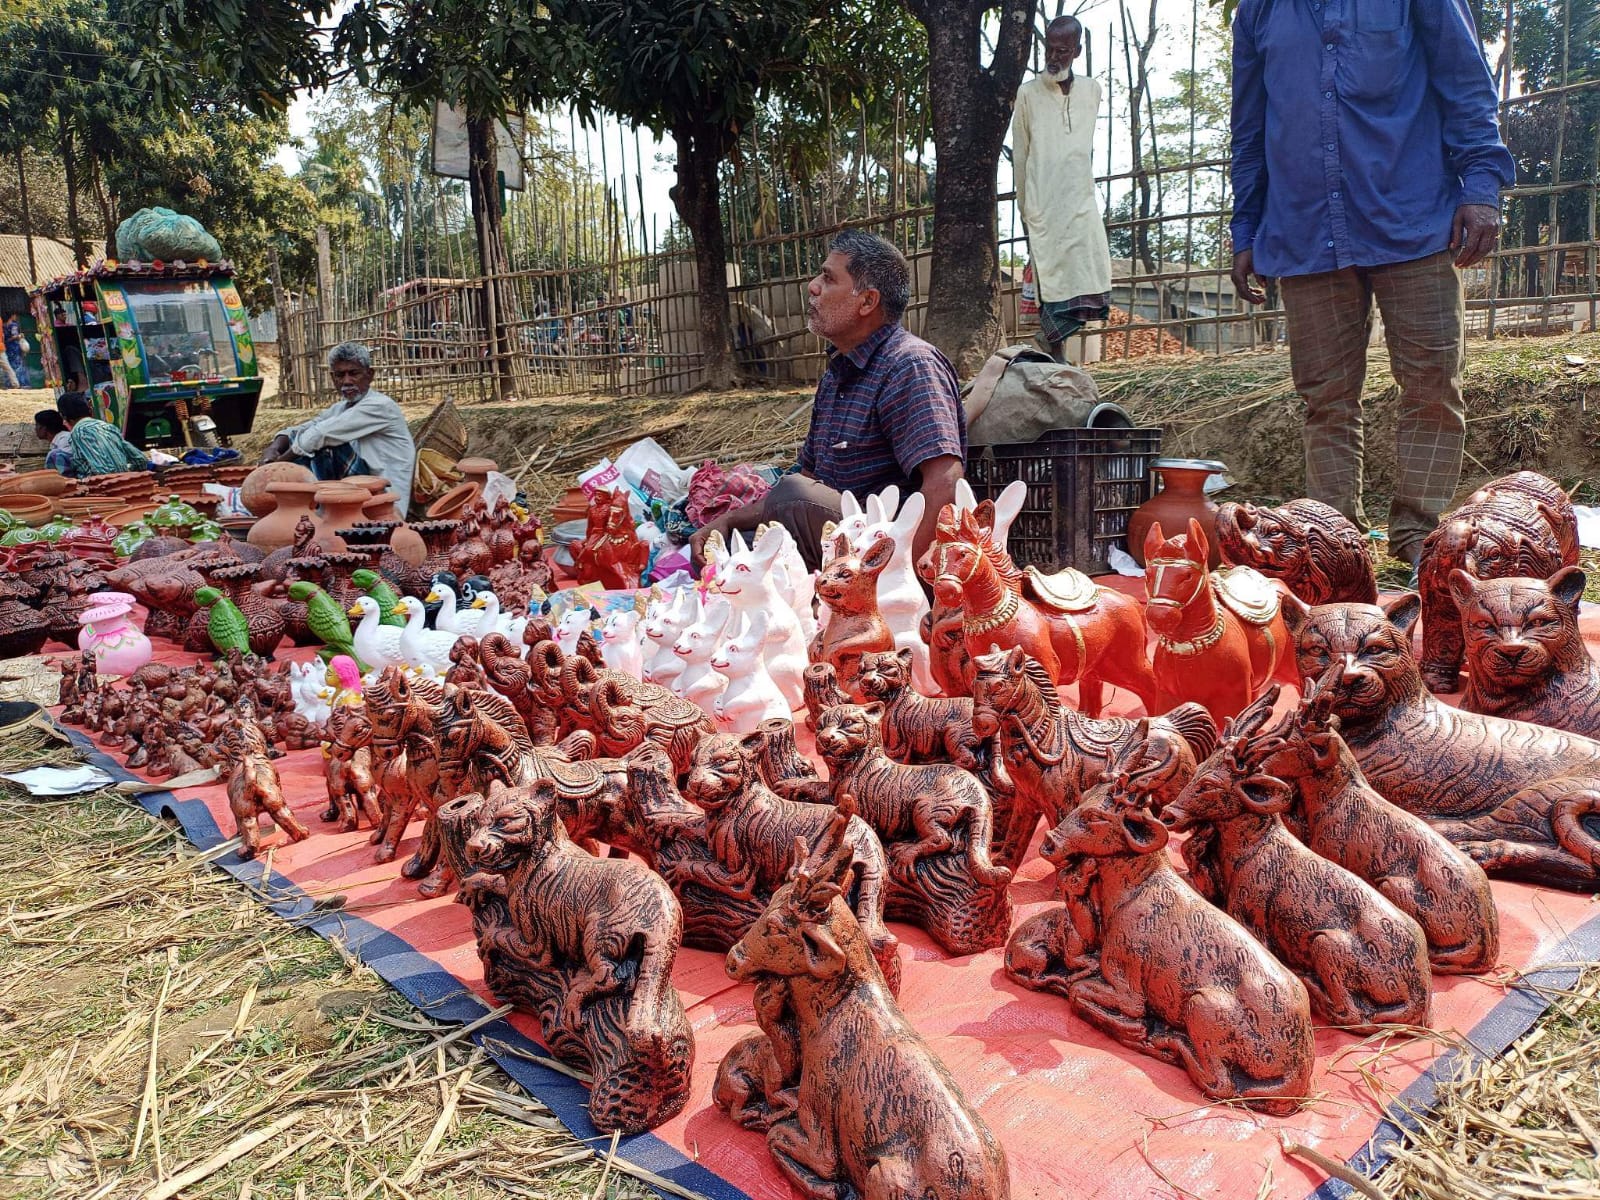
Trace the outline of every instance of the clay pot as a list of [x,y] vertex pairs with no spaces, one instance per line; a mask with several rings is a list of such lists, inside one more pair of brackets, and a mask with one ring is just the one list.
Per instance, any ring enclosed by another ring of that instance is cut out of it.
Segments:
[[481,494],[481,488],[477,483],[465,482],[454,487],[426,508],[426,516],[431,521],[440,521],[453,520],[465,511]]
[[345,477],[341,480],[337,481],[346,485],[360,487],[367,491],[370,496],[378,495],[389,488],[389,481],[385,478],[373,475],[357,475]]
[[[301,517],[309,516],[316,520],[312,507],[314,498],[322,485],[313,480],[281,480],[267,484],[266,493],[272,497],[272,509],[267,516],[258,519],[251,528],[247,539],[248,543],[269,552],[292,545],[296,526]],[[268,464],[272,466],[295,464]]]
[[[266,657],[271,655],[284,635],[285,621],[275,605],[268,603],[253,587],[261,575],[259,564],[239,564],[212,568],[206,573],[212,585],[223,590],[239,608],[247,623],[250,649],[255,654]],[[196,618],[205,616],[203,609]]]
[[50,627],[48,619],[41,613],[18,602],[9,600],[0,602],[0,658],[7,659],[35,654],[41,649],[49,635]]
[[74,490],[74,481],[53,470],[37,470],[13,476],[0,483],[0,496],[21,493],[49,497],[62,496]]
[[408,525],[401,525],[392,532],[389,543],[391,549],[397,557],[410,566],[419,566],[427,558],[427,547],[421,535]]
[[1169,537],[1187,529],[1189,519],[1198,520],[1210,546],[1209,565],[1213,570],[1221,564],[1220,547],[1216,532],[1217,506],[1204,492],[1205,481],[1211,474],[1224,471],[1225,465],[1213,460],[1162,458],[1151,464],[1162,483],[1161,491],[1130,515],[1127,533],[1127,551],[1140,565],[1144,565],[1144,541],[1150,527],[1157,521]]
[[266,516],[274,510],[278,501],[270,489],[272,484],[283,482],[314,483],[316,478],[309,469],[297,463],[285,462],[276,462],[257,467],[247,476],[241,486],[240,500],[252,514],[258,517]]
[[152,654],[151,642],[130,616],[135,600],[131,594],[115,592],[99,592],[89,598],[96,603],[79,614],[81,629],[78,643],[79,649],[92,653],[98,672],[103,675],[129,676],[149,662]]
[[0,496],[0,506],[13,517],[27,525],[37,527],[47,522],[53,514],[53,505],[51,500],[46,497],[15,493]]
[[337,531],[351,526],[364,519],[362,507],[371,496],[365,489],[342,482],[330,482],[320,485],[315,494],[315,499],[320,511],[316,518],[316,538],[327,551],[342,552],[348,548]]
[[462,474],[465,483],[476,483],[481,491],[487,487],[487,474],[498,469],[497,463],[486,458],[470,457],[459,460],[456,464],[456,470]]
[[377,522],[398,524],[403,520],[398,507],[401,497],[390,489],[373,495],[362,508],[367,520]]

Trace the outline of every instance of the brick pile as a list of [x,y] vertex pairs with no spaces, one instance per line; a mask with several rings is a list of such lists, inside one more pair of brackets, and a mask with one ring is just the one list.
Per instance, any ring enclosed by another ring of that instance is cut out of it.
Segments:
[[[1102,336],[1102,359],[1109,360],[1184,353],[1188,350],[1180,339],[1156,328],[1152,322],[1130,314],[1118,307],[1112,306],[1104,328],[1099,331]],[[1133,330],[1130,336],[1126,329],[1131,323]]]

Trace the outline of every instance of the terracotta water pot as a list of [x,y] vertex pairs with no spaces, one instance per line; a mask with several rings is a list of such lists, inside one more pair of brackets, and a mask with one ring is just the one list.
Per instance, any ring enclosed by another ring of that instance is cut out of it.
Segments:
[[389,544],[391,549],[397,557],[410,566],[420,565],[427,558],[427,547],[421,535],[409,525],[400,525],[392,533]]
[[360,487],[366,490],[369,495],[375,496],[388,489],[390,485],[388,479],[375,475],[353,475],[337,481],[347,485]]
[[320,513],[316,516],[316,538],[327,552],[342,552],[348,547],[337,531],[352,526],[364,518],[362,507],[371,496],[364,488],[340,481],[323,483],[316,491],[315,498]]
[[1198,521],[1210,545],[1209,566],[1214,569],[1221,563],[1219,540],[1216,533],[1217,506],[1204,491],[1205,481],[1211,474],[1226,471],[1224,464],[1213,460],[1161,458],[1151,465],[1162,481],[1161,491],[1130,515],[1127,536],[1127,551],[1140,565],[1144,565],[1144,540],[1151,526],[1158,522],[1169,533],[1186,529],[1190,518]]
[[430,521],[455,520],[481,495],[481,488],[477,483],[465,482],[453,487],[428,507],[426,514]]
[[490,472],[498,470],[497,462],[476,456],[460,459],[456,464],[456,470],[462,474],[465,483],[477,484],[481,492],[487,485],[487,477]]
[[384,523],[399,523],[404,520],[397,507],[401,498],[399,494],[391,490],[387,490],[380,493],[375,493],[362,508],[367,520]]
[[296,526],[301,517],[315,517],[312,510],[313,500],[321,485],[314,481],[282,480],[268,483],[265,492],[271,499],[271,511],[252,525],[247,539],[248,543],[269,552],[292,545]]
[[290,462],[276,462],[257,467],[248,475],[240,486],[240,500],[254,516],[262,517],[271,513],[279,502],[270,491],[271,484],[282,482],[315,483],[315,477],[309,469],[299,464]]

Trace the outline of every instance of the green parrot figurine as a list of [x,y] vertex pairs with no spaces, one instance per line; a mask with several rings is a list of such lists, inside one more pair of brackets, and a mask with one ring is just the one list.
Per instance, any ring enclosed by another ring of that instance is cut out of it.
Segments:
[[324,645],[327,659],[339,654],[347,655],[356,661],[364,674],[367,669],[355,651],[352,632],[345,610],[318,585],[305,581],[290,583],[288,593],[292,600],[306,604],[308,628]]
[[251,654],[248,622],[238,606],[218,589],[211,587],[201,587],[193,594],[197,607],[208,608],[207,631],[213,646],[219,654],[225,654],[233,648],[245,655]]
[[362,568],[351,574],[351,583],[377,603],[381,615],[380,624],[404,628],[405,620],[394,612],[399,596],[384,576],[377,571],[369,568]]

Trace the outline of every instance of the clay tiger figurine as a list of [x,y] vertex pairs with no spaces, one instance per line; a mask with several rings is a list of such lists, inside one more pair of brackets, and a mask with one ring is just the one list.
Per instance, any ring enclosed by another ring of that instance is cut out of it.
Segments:
[[1240,503],[1219,504],[1215,528],[1224,563],[1248,566],[1283,583],[1304,602],[1312,605],[1338,602],[1377,603],[1377,587],[1374,566],[1365,538],[1355,525],[1331,506],[1312,499],[1296,499],[1273,509]]
[[1512,577],[1481,582],[1457,570],[1450,583],[1462,615],[1468,683],[1461,707],[1469,711],[1533,722],[1590,737],[1600,737],[1600,667],[1590,655],[1578,627],[1578,610],[1586,584],[1585,574],[1577,567],[1564,567],[1546,580]]
[[912,656],[910,650],[900,649],[890,652],[872,652],[861,655],[857,685],[867,700],[884,704],[882,727],[885,752],[894,760],[909,764],[949,762],[975,773],[980,767],[980,756],[987,758],[985,743],[973,730],[973,701],[970,697],[928,698],[916,691],[912,683]]
[[1308,609],[1292,597],[1285,597],[1285,615],[1296,642],[1297,661],[1303,678],[1321,677],[1334,662],[1343,664],[1336,681],[1334,710],[1343,735],[1369,783],[1383,798],[1424,818],[1492,874],[1585,891],[1600,889],[1600,742],[1525,722],[1461,711],[1445,705],[1425,689],[1409,636],[1421,608],[1415,595],[1407,594],[1387,606],[1331,605]]

